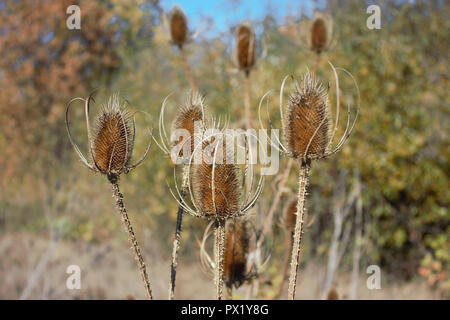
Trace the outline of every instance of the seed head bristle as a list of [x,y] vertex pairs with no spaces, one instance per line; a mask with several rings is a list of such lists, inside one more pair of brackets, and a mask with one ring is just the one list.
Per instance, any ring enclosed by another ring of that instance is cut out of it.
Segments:
[[294,230],[296,222],[297,214],[296,216],[297,210],[297,199],[295,198],[291,198],[287,203],[283,211],[283,225],[289,230]]
[[[203,110],[204,98],[198,93],[192,92],[188,97],[184,105],[181,106],[175,119],[173,129],[178,130],[182,129],[189,131],[191,150],[191,155],[194,151],[194,145],[195,141],[194,137],[195,129],[195,124],[203,121]],[[174,144],[181,144],[185,142],[182,136]],[[180,152],[182,156],[182,149]]]
[[329,140],[331,127],[328,106],[327,91],[323,88],[322,84],[316,81],[314,75],[308,72],[304,78],[301,88],[296,88],[296,90],[289,98],[286,115],[284,121],[284,138],[286,142],[288,151],[293,158],[310,159],[323,155],[326,151]]
[[226,154],[219,163],[213,163],[218,161],[214,159],[209,163],[203,160],[201,164],[193,164],[192,180],[194,200],[198,205],[202,215],[206,218],[226,219],[232,217],[239,212],[242,193],[240,181],[240,169],[238,165],[226,163],[226,157],[231,150],[223,151],[226,147],[224,142],[221,149],[219,145],[216,155],[221,153]]
[[236,287],[237,288],[242,285],[247,278],[247,259],[249,248],[249,235],[246,221],[241,219],[237,220],[229,220],[226,226],[226,240],[224,258],[224,269],[225,283],[228,288]]
[[169,19],[170,27],[171,38],[173,43],[179,46],[180,50],[185,43],[186,43],[188,35],[187,23],[187,19],[183,11],[179,7],[175,6],[171,11]]
[[121,106],[119,95],[115,94],[109,98],[108,102],[102,109],[96,120],[96,127],[92,145],[93,157],[96,165],[101,173],[117,177],[125,170],[131,159],[133,143],[132,121],[130,115],[125,107]]
[[238,27],[236,34],[237,57],[237,61],[240,69],[245,71],[248,73],[254,65],[255,61],[255,56],[254,33],[251,27],[247,25],[243,24]]

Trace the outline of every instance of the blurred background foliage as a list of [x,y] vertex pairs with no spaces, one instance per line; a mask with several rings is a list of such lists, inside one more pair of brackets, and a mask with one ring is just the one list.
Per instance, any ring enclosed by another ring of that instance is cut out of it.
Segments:
[[[309,215],[315,221],[307,231],[303,261],[326,261],[334,225],[331,218],[334,192],[340,173],[348,172],[347,187],[351,188],[353,173],[359,172],[362,185],[364,234],[367,240],[362,249],[361,266],[377,264],[398,282],[424,276],[431,287],[444,292],[450,290],[449,137],[450,104],[448,79],[450,7],[446,1],[380,1],[382,12],[382,29],[370,31],[366,26],[368,2],[352,1],[328,1],[326,8],[333,18],[334,45],[321,56],[317,72],[324,82],[334,82],[327,60],[350,71],[357,80],[361,94],[361,114],[352,137],[342,151],[330,159],[313,164],[310,192]],[[148,123],[156,124],[162,100],[171,92],[168,120],[178,104],[183,102],[189,87],[178,50],[170,44],[169,32],[162,22],[163,9],[158,1],[75,1],[82,9],[82,30],[68,30],[66,26],[66,9],[73,1],[39,1],[0,1],[0,232],[46,233],[50,224],[63,226],[65,239],[98,242],[117,237],[125,238],[113,207],[106,180],[91,174],[78,161],[68,142],[64,121],[65,104],[73,97],[88,95],[94,87],[102,89],[96,101],[102,101],[103,91],[119,91],[135,109],[146,111],[150,115],[139,118],[136,154],[143,152],[148,136],[144,129]],[[298,78],[315,63],[315,54],[309,50],[303,35],[309,17],[289,16],[280,26],[268,11],[264,19],[252,22],[258,31],[259,45],[267,51],[251,74],[252,107],[256,120],[257,105],[263,94],[274,88],[269,107],[274,125],[280,127],[277,105],[278,90],[284,75],[291,74]],[[143,166],[122,179],[124,193],[138,233],[149,232],[168,258],[178,205],[169,193],[166,181],[173,186],[173,164],[157,147],[153,146]],[[241,127],[243,112],[243,75],[237,71],[231,56],[232,31],[213,38],[198,37],[186,46],[189,61],[200,91],[205,94],[210,113],[230,117],[232,127]],[[273,233],[266,242],[266,250],[272,255],[267,274],[276,279],[286,250],[279,222],[282,205],[276,214]],[[202,236],[205,222],[187,219],[183,233],[182,259],[198,260],[197,239]],[[76,106],[71,115],[73,132],[85,155],[87,139],[82,107]],[[271,180],[275,177],[269,177],[262,197],[253,213],[255,226],[261,222],[272,200]],[[342,83],[343,102],[355,102],[356,92],[350,80],[343,78]],[[344,252],[341,269],[351,269],[353,243]],[[287,184],[292,191],[285,194],[282,203],[296,190],[297,177],[294,169]],[[285,168],[286,159],[282,159],[280,167]],[[93,109],[94,114],[100,106],[98,102]],[[352,226],[353,212],[348,223]]]

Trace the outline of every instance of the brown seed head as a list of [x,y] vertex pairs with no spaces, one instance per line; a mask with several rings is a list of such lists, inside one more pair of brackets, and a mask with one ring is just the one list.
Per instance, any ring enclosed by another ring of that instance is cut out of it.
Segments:
[[224,270],[225,282],[228,288],[234,286],[237,288],[243,284],[247,277],[246,266],[247,268],[247,259],[249,247],[249,235],[246,221],[240,220],[230,221],[226,224],[226,240],[224,258]]
[[287,202],[283,211],[283,225],[289,230],[294,230],[296,222],[297,214],[297,198],[292,198]]
[[318,18],[313,21],[312,25],[311,34],[311,44],[312,50],[319,54],[324,50],[327,44],[327,31],[325,22],[322,18]]
[[337,290],[334,288],[332,288],[328,291],[327,296],[327,300],[339,300],[339,296]]
[[[193,92],[188,97],[185,104],[181,107],[179,109],[176,119],[175,118],[173,129],[176,130],[186,130],[189,132],[191,149],[189,154],[193,154],[194,150],[194,145],[195,141],[194,137],[195,129],[195,124],[203,121],[203,110],[202,106],[204,102],[203,98],[200,94]],[[178,140],[174,143],[177,145],[190,142],[184,140],[181,135]],[[180,153],[181,157],[183,152],[181,149]]]
[[321,84],[316,81],[313,74],[307,73],[303,80],[301,88],[296,88],[296,90],[289,98],[287,108],[287,112],[284,118],[284,138],[287,145],[287,149],[292,157],[299,159],[312,159],[319,157],[325,153],[327,148],[330,137],[329,131],[331,127],[328,106],[327,93]]
[[[222,163],[212,163],[217,161],[208,161],[203,160],[201,164],[194,164],[193,167],[192,177],[193,193],[194,200],[205,218],[225,219],[230,218],[239,213],[242,190],[240,182],[240,169],[238,165],[226,163],[226,159],[224,156]],[[221,152],[226,153],[219,148],[217,154]]]
[[175,6],[171,11],[169,19],[170,27],[171,38],[173,43],[179,46],[180,50],[187,40],[188,35],[187,22],[186,16],[183,12],[179,7]]
[[96,127],[93,139],[92,148],[92,153],[96,166],[101,173],[108,175],[109,178],[117,178],[121,173],[125,171],[130,161],[132,155],[133,141],[133,135],[132,124],[130,115],[124,107],[121,107],[120,99],[118,95],[113,95],[102,109],[96,120]]
[[244,71],[248,74],[250,70],[254,65],[255,61],[255,55],[254,48],[255,50],[254,41],[254,33],[251,27],[247,25],[240,25],[237,30],[236,35],[237,56],[237,60],[239,68]]

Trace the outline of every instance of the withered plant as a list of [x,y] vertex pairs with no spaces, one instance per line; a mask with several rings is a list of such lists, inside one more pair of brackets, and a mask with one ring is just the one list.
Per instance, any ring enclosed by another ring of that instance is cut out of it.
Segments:
[[317,73],[317,69],[319,64],[321,53],[328,50],[331,46],[333,42],[333,21],[330,15],[324,12],[315,12],[313,18],[309,23],[308,38],[308,42],[310,50],[316,54],[316,58],[313,70],[313,73]]
[[[290,76],[285,77],[282,83],[280,93],[280,108],[284,145],[279,141],[275,142],[271,141],[274,146],[280,146],[283,153],[297,161],[300,165],[297,204],[296,221],[292,247],[289,282],[288,299],[294,299],[301,244],[306,207],[305,202],[311,163],[314,160],[324,159],[338,152],[348,139],[355,125],[359,112],[359,90],[356,82],[352,75],[342,68],[337,69],[330,63],[336,81],[336,108],[334,125],[331,118],[328,102],[328,91],[320,82],[316,80],[315,75],[308,71],[303,78],[301,85],[297,83],[294,92],[290,95],[285,112],[283,112],[283,94],[285,83]],[[348,107],[347,120],[344,132],[336,145],[332,146],[338,128],[340,109],[340,91],[337,70],[341,70],[351,77],[358,92],[358,102],[353,120],[350,105]]]
[[[262,190],[264,177],[261,177],[253,193],[254,170],[251,163],[246,161],[245,170],[237,164],[226,162],[230,158],[234,159],[232,146],[226,144],[223,131],[204,135],[199,143],[195,145],[194,152],[189,161],[188,177],[189,203],[187,197],[182,197],[176,184],[177,195],[173,197],[184,199],[178,202],[185,212],[197,217],[213,222],[215,234],[214,255],[214,267],[215,293],[216,299],[223,299],[224,267],[225,235],[225,224],[227,220],[243,216],[256,202]],[[244,189],[245,179],[251,179],[250,189]],[[209,148],[210,154],[206,151],[208,146],[213,148]],[[192,161],[200,157],[200,161]]]
[[[227,291],[228,298],[232,299],[232,292],[233,288],[237,289],[245,283],[249,283],[258,276],[258,272],[262,268],[264,264],[258,265],[252,258],[252,243],[254,248],[256,244],[256,234],[251,232],[254,228],[251,228],[250,221],[245,217],[228,220],[225,227],[224,271],[224,281]],[[206,243],[210,233],[211,222],[206,229],[204,235],[203,240],[200,246],[200,256],[203,269],[209,274],[214,272],[214,263],[206,249]]]
[[169,14],[169,26],[171,38],[171,42],[179,48],[181,55],[183,66],[191,88],[193,91],[197,90],[196,84],[193,76],[191,68],[187,60],[186,54],[184,48],[187,43],[189,39],[189,34],[187,18],[185,14],[181,8],[177,6],[174,6]]
[[[181,204],[188,191],[188,181],[189,167],[187,163],[194,151],[195,135],[196,126],[198,124],[199,134],[203,134],[204,118],[204,98],[199,94],[195,92],[190,92],[184,104],[178,108],[177,113],[172,126],[172,134],[176,134],[177,130],[181,132],[187,132],[189,136],[181,135],[176,135],[176,141],[169,142],[167,139],[164,121],[164,116],[167,97],[164,101],[161,108],[159,123],[159,130],[161,142],[157,144],[168,155],[172,153],[168,146],[172,145],[172,147],[181,146],[175,157],[183,159],[182,168],[182,183],[180,189],[180,196],[179,200],[180,204],[177,213],[177,219],[173,244],[171,267],[171,273],[169,287],[169,300],[174,299],[174,295],[176,278],[176,270],[178,262],[178,254],[180,246],[183,214],[185,213]],[[184,150],[189,151],[184,154]]]
[[243,23],[237,27],[235,37],[236,44],[235,53],[235,58],[239,69],[244,72],[245,76],[245,89],[244,93],[245,95],[244,99],[245,107],[245,123],[246,129],[251,129],[251,117],[250,110],[251,106],[250,97],[250,70],[254,67],[255,63],[255,35],[253,30],[249,23]]
[[[113,94],[103,106],[96,119],[95,127],[92,135],[89,119],[90,102],[93,101],[93,93],[85,99],[78,97],[71,100],[67,105],[65,118],[68,135],[71,144],[84,165],[94,172],[98,172],[106,176],[112,187],[113,196],[116,202],[116,206],[128,234],[128,239],[132,246],[145,288],[148,299],[152,299],[152,293],[145,263],[124,203],[122,194],[119,189],[119,179],[121,174],[130,172],[141,164],[144,160],[151,146],[151,138],[142,157],[132,165],[132,155],[134,147],[135,137],[135,122],[134,115],[127,110],[125,102],[122,102],[118,94]],[[88,139],[88,150],[93,163],[86,159],[73,139],[70,130],[68,115],[71,104],[76,101],[83,101],[84,105]]]

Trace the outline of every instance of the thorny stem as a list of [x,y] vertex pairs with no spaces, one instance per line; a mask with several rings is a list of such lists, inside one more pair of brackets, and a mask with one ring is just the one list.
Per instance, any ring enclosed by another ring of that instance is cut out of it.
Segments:
[[169,286],[169,300],[173,300],[174,296],[176,277],[176,270],[178,263],[178,254],[180,246],[181,231],[182,227],[182,222],[184,211],[182,206],[184,197],[187,193],[188,183],[188,178],[189,168],[187,165],[183,165],[183,171],[182,186],[180,192],[180,204],[178,208],[175,234],[173,244],[172,256],[171,269],[171,276]]
[[251,111],[250,92],[250,73],[246,73],[245,76],[245,95],[244,99],[245,109],[245,129],[247,130],[251,128]]
[[187,58],[185,52],[181,47],[180,50],[182,59],[183,67],[185,71],[187,77],[192,91],[197,91],[197,87],[193,77],[192,70],[187,60]]
[[289,232],[289,236],[285,238],[287,239],[287,245],[286,247],[288,248],[288,249],[286,254],[284,266],[283,270],[281,283],[279,289],[279,290],[276,296],[276,299],[279,299],[281,297],[285,282],[285,280],[289,270],[290,260],[292,248],[293,232]]
[[145,288],[148,300],[152,300],[152,293],[148,276],[146,269],[145,263],[142,255],[130,221],[123,201],[123,196],[120,192],[119,187],[117,182],[111,182],[112,186],[113,195],[116,201],[116,205],[118,210],[120,214],[126,230],[128,234],[128,241],[132,244],[134,251],[135,257],[139,267],[141,275]]
[[215,251],[214,249],[215,257],[215,266],[214,273],[216,292],[215,296],[217,300],[223,300],[223,285],[224,257],[225,235],[225,219],[220,220],[216,221],[215,234]]
[[301,163],[299,175],[299,188],[298,193],[297,214],[295,230],[292,247],[290,273],[288,295],[288,300],[294,300],[296,287],[297,275],[301,245],[302,236],[303,232],[303,228],[305,209],[305,201],[308,183],[310,167],[310,163]]

